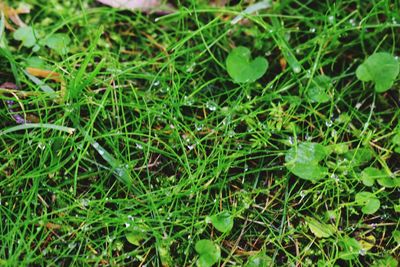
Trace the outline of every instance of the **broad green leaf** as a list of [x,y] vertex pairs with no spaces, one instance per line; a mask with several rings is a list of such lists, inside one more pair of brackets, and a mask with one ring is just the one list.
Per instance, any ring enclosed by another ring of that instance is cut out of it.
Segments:
[[327,156],[327,152],[326,148],[322,145],[317,143],[307,142],[303,142],[297,146],[290,149],[286,154],[285,159],[287,168],[294,174],[299,177],[303,179],[309,180],[314,182],[321,179],[325,176],[327,172],[327,168],[320,166],[319,162]]
[[331,226],[333,225],[323,223],[313,218],[307,216],[305,219],[308,226],[311,231],[316,237],[321,238],[327,238],[335,233],[336,231],[335,227]]
[[231,77],[236,83],[247,83],[256,81],[264,75],[268,67],[268,61],[264,58],[258,57],[251,61],[250,49],[240,46],[231,51],[226,60],[226,64],[228,73]]
[[273,266],[273,262],[272,258],[264,254],[266,253],[263,252],[261,252],[257,254],[250,257],[249,258],[245,266],[246,267],[268,267]]
[[26,27],[21,27],[19,28],[15,31],[13,36],[15,40],[21,41],[23,46],[30,48],[35,46],[37,42],[37,37],[36,39],[37,34],[31,26],[24,26]]
[[47,70],[49,69],[49,67],[44,60],[39,57],[28,57],[25,62],[27,67],[31,67],[40,69]]
[[330,98],[327,92],[330,88],[332,84],[332,81],[330,77],[323,75],[319,75],[321,76],[317,76],[312,79],[311,84],[307,92],[307,96],[310,101],[310,102],[323,103],[327,102],[331,99]]
[[203,239],[196,242],[195,249],[198,254],[199,254],[199,258],[197,261],[197,266],[202,267],[210,267],[217,263],[219,260],[221,256],[221,252],[219,247],[210,240]]
[[374,154],[371,148],[365,147],[366,148],[362,148],[354,149],[350,150],[344,155],[346,159],[350,161],[350,165],[354,166],[360,166],[365,164],[372,160]]
[[149,229],[149,227],[143,224],[139,225],[135,225],[131,226],[125,236],[129,243],[130,243],[136,246],[140,246],[140,242],[146,238],[147,237],[147,233]]
[[214,227],[219,231],[224,233],[228,232],[232,229],[233,225],[233,219],[232,215],[228,212],[226,211],[224,211],[220,213],[212,216],[211,215],[210,220]]
[[358,257],[361,249],[363,249],[361,245],[356,239],[348,237],[344,237],[343,239],[339,241],[339,248],[340,246],[341,250],[339,253],[339,258],[343,259],[344,260],[350,260],[354,259]]
[[368,192],[359,192],[361,193],[357,193],[355,197],[355,202],[359,205],[363,206],[362,208],[362,212],[365,214],[372,214],[376,212],[380,207],[380,202],[378,198],[372,193]]
[[68,35],[61,33],[56,33],[47,38],[43,41],[43,44],[52,49],[56,52],[61,55],[67,54],[69,50],[69,47],[68,47],[71,41]]
[[375,92],[384,92],[391,88],[395,80],[399,73],[399,62],[395,59],[393,55],[385,52],[379,52],[370,56],[357,68],[356,73],[357,78],[362,81],[367,82],[371,81],[375,83]]
[[378,169],[374,167],[368,167],[364,169],[361,174],[361,179],[364,185],[368,186],[372,186],[377,178],[378,179],[379,179],[387,177],[386,173],[382,170]]
[[400,179],[398,178],[394,178],[387,176],[388,177],[383,177],[379,179],[377,179],[378,184],[383,187],[390,188],[399,187],[400,185]]

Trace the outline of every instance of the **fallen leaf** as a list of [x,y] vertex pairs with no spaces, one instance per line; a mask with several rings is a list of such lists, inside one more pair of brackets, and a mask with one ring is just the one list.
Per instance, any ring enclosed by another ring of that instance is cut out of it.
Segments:
[[26,70],[30,75],[41,78],[49,79],[53,80],[57,82],[61,82],[61,77],[59,73],[53,71],[47,70],[31,67],[27,67]]
[[150,10],[161,6],[161,1],[159,0],[96,0],[101,3],[115,8],[128,9],[133,9],[137,10],[148,11]]
[[[4,3],[0,2],[0,12],[3,12],[5,17],[13,22],[16,26],[21,27],[23,27],[27,25],[20,19],[19,14],[27,14],[31,11],[28,7],[24,6],[20,8],[16,9],[10,7]],[[5,23],[6,28],[10,30],[15,30],[13,26],[6,20]]]

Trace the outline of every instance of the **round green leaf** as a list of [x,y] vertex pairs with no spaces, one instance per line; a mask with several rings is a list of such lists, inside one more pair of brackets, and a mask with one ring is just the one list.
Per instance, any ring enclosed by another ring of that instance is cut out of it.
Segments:
[[233,219],[230,213],[226,211],[224,211],[220,213],[212,216],[211,215],[210,220],[214,227],[219,231],[224,233],[228,232],[232,229],[233,225]]
[[245,47],[239,46],[231,51],[227,58],[226,63],[228,73],[231,77],[236,83],[244,83],[253,82],[257,80],[262,77],[265,73],[268,67],[268,61],[264,58],[258,57],[251,61],[250,54],[250,50]]
[[327,172],[327,168],[323,167],[319,165],[319,161],[325,158],[327,154],[326,148],[322,145],[317,143],[307,142],[303,142],[297,146],[290,149],[286,154],[285,159],[287,168],[294,174],[300,178],[312,181],[316,181],[323,178]]
[[197,261],[197,266],[202,267],[210,267],[217,263],[219,260],[221,256],[220,248],[210,240],[203,239],[196,242],[195,249],[198,254],[199,254],[199,258]]
[[309,88],[307,92],[307,96],[310,101],[310,102],[323,103],[327,102],[331,99],[330,98],[327,92],[330,88],[332,83],[332,81],[330,77],[323,75],[318,76],[314,77]]
[[386,173],[382,170],[378,169],[374,167],[368,167],[364,169],[361,174],[361,179],[364,185],[368,186],[372,186],[374,183],[376,179],[387,177]]
[[70,39],[68,35],[60,33],[56,33],[45,39],[43,43],[47,46],[52,49],[56,52],[61,55],[67,54],[69,50],[68,44],[69,45],[71,40]]
[[370,56],[357,68],[356,73],[357,78],[362,81],[366,82],[371,81],[375,83],[375,92],[384,92],[391,88],[393,84],[399,73],[399,62],[395,59],[393,55],[385,52],[379,52]]
[[29,26],[19,27],[14,33],[13,36],[15,40],[21,41],[23,46],[30,48],[35,46],[37,41],[36,37],[37,35],[33,28]]
[[355,197],[355,202],[359,205],[363,206],[362,208],[362,212],[365,214],[372,214],[376,212],[380,207],[380,202],[378,198],[372,193],[368,192],[359,192],[361,193],[357,193]]
[[400,179],[398,178],[393,178],[391,177],[388,176],[377,179],[378,184],[382,186],[382,187],[391,188],[397,187],[400,186]]
[[266,267],[273,266],[273,262],[272,258],[264,254],[266,253],[262,252],[260,253],[259,253],[250,257],[247,262],[245,266],[246,267]]

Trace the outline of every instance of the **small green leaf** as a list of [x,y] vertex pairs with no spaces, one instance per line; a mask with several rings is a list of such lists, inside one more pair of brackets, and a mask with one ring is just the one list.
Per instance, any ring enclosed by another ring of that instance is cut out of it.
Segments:
[[366,82],[371,81],[375,83],[375,92],[384,92],[390,89],[399,73],[399,62],[395,59],[393,55],[383,52],[379,52],[370,56],[357,68],[356,73],[357,78],[362,81]]
[[364,169],[361,174],[361,179],[364,185],[368,186],[372,186],[374,183],[376,179],[380,179],[388,176],[386,174],[383,170],[378,169],[374,167],[368,167]]
[[147,233],[149,229],[149,227],[143,224],[141,225],[137,225],[131,226],[125,236],[129,243],[130,243],[136,246],[140,246],[140,242],[146,238],[147,237]]
[[264,254],[266,253],[263,252],[261,252],[257,254],[250,257],[249,258],[245,266],[246,267],[268,267],[273,266],[273,262],[272,258]]
[[250,50],[245,47],[239,46],[231,51],[226,60],[226,64],[228,73],[231,77],[237,83],[247,83],[256,81],[264,75],[268,67],[268,61],[264,58],[258,57],[251,61],[250,54]]
[[68,45],[69,45],[71,41],[68,35],[60,33],[56,33],[47,38],[43,41],[43,44],[52,49],[57,53],[61,55],[64,55],[68,53],[69,49]]
[[287,168],[294,174],[302,179],[309,180],[314,182],[321,179],[325,176],[327,172],[327,168],[323,167],[319,165],[319,161],[325,158],[327,154],[326,148],[322,145],[317,143],[307,142],[303,142],[297,146],[290,149],[286,154],[285,159]]
[[356,239],[348,237],[344,237],[343,239],[339,241],[339,248],[340,246],[341,250],[339,253],[339,258],[343,259],[344,260],[350,260],[354,259],[358,257],[361,249],[363,249],[361,245]]
[[212,216],[211,215],[210,220],[214,227],[219,231],[223,233],[229,232],[232,229],[233,225],[233,219],[230,213],[226,211],[224,211],[220,213]]
[[389,255],[388,254],[385,258],[377,260],[370,266],[373,267],[397,267],[398,265],[398,261],[393,257]]
[[330,77],[323,75],[318,76],[314,77],[309,88],[307,92],[307,96],[310,101],[310,102],[323,103],[327,102],[331,99],[327,92],[330,88],[332,84],[332,81]]
[[363,206],[362,208],[362,212],[365,214],[372,214],[376,212],[380,207],[380,202],[378,198],[372,193],[368,192],[359,192],[361,193],[357,193],[355,197],[355,202],[359,205]]
[[394,211],[398,213],[400,213],[400,204],[396,204],[398,205],[394,205]]
[[198,254],[199,254],[199,258],[197,261],[197,266],[202,267],[210,267],[217,263],[219,260],[221,256],[220,248],[210,240],[203,239],[196,242],[195,249]]
[[313,218],[307,216],[305,219],[308,226],[310,230],[316,237],[321,238],[327,238],[334,234],[336,231],[335,227],[331,226],[333,225],[323,223]]
[[21,41],[23,46],[30,48],[35,46],[37,42],[36,36],[37,36],[36,32],[32,27],[28,26],[24,26],[19,28],[15,31],[13,36],[15,40]]
[[365,147],[366,148],[362,148],[354,149],[350,150],[344,155],[346,159],[350,161],[350,165],[354,166],[360,166],[365,164],[372,160],[374,154],[371,148]]
[[400,232],[399,230],[395,230],[392,234],[393,237],[397,244],[398,245],[400,245]]
[[390,188],[399,187],[400,185],[400,179],[398,178],[394,178],[387,176],[385,177],[384,177],[377,179],[378,184],[382,186],[383,187]]

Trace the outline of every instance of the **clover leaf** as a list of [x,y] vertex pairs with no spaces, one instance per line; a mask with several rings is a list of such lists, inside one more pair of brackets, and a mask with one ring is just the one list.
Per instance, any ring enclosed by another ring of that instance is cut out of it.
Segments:
[[327,238],[335,233],[336,231],[335,227],[331,226],[333,225],[323,223],[313,218],[307,216],[305,219],[306,222],[310,230],[316,237],[321,238]]
[[285,158],[286,166],[292,173],[301,178],[307,180],[314,182],[321,179],[325,176],[327,172],[327,168],[319,165],[319,162],[327,156],[327,152],[326,148],[322,145],[317,143],[309,142],[303,142],[297,146],[290,149],[286,154]]
[[224,211],[222,212],[212,216],[209,218],[214,227],[219,231],[223,233],[229,232],[232,229],[233,225],[233,219],[232,215],[228,212],[226,211]]
[[372,167],[367,167],[362,171],[361,175],[361,179],[365,186],[372,186],[375,182],[376,179],[378,183],[378,184],[384,187],[391,188],[395,187],[400,185],[399,180],[398,178],[393,178],[386,174],[385,171]]
[[379,52],[370,56],[357,68],[356,73],[357,78],[362,81],[367,82],[372,81],[375,85],[375,91],[380,93],[389,90],[392,86],[399,73],[399,62],[391,54],[384,52]]
[[221,254],[220,248],[210,240],[203,239],[196,242],[195,249],[198,254],[199,254],[199,258],[197,261],[197,266],[202,267],[210,267],[212,266],[220,260]]
[[327,102],[331,99],[327,92],[330,88],[332,83],[332,81],[330,77],[323,75],[319,75],[321,76],[317,76],[312,79],[311,84],[307,92],[307,96],[310,102],[323,103]]
[[251,54],[249,49],[245,47],[239,46],[231,51],[226,60],[226,64],[228,73],[231,77],[236,83],[247,83],[256,81],[264,75],[268,67],[268,61],[264,58],[258,57],[253,60],[250,59]]
[[272,258],[264,254],[266,253],[263,252],[261,252],[257,254],[250,257],[247,262],[245,266],[246,267],[264,267],[273,266],[273,262]]
[[52,49],[57,53],[61,55],[64,55],[68,53],[69,49],[68,45],[69,45],[71,41],[68,35],[61,33],[56,33],[45,39],[42,43],[48,47]]
[[28,48],[35,47],[37,44],[37,37],[36,39],[37,34],[35,30],[30,26],[23,26],[25,27],[21,27],[16,30],[13,35],[14,39],[18,41],[21,41],[23,46]]
[[364,214],[372,214],[376,212],[380,207],[380,202],[378,198],[372,193],[368,192],[359,192],[361,193],[357,193],[355,197],[355,201],[357,205],[363,206],[362,209],[361,209]]

